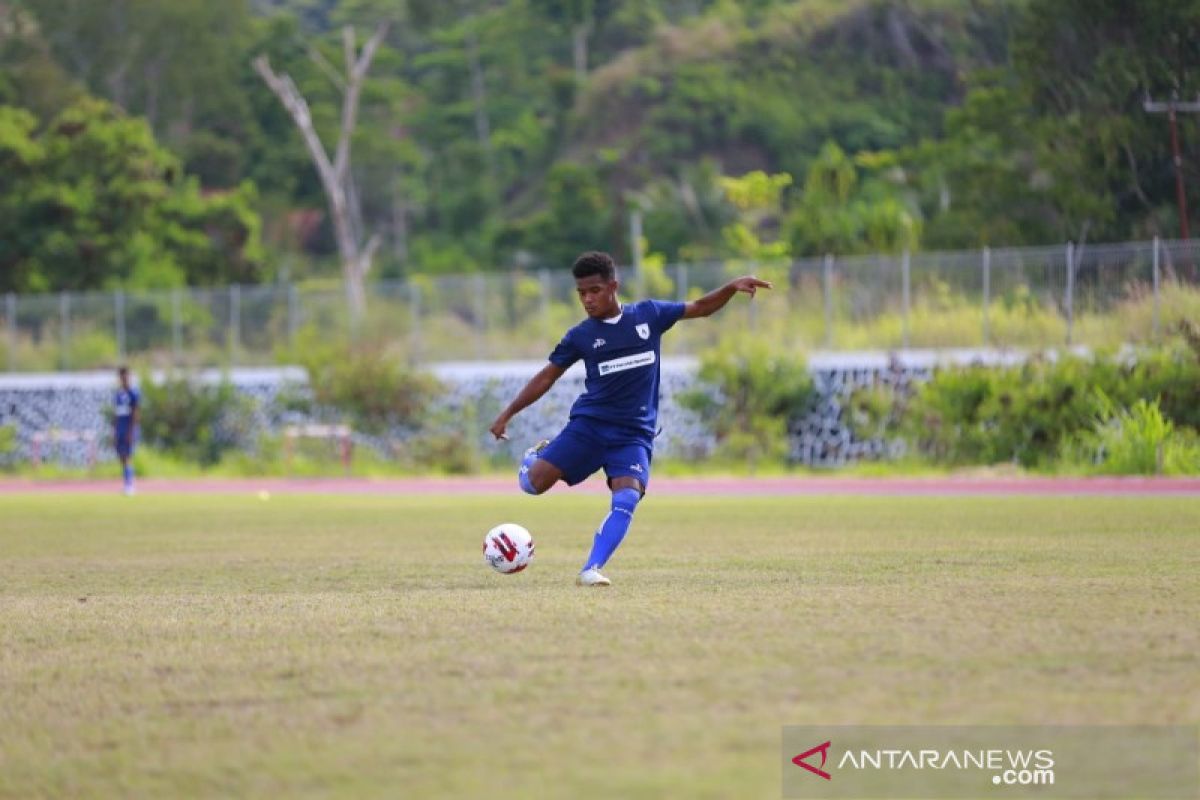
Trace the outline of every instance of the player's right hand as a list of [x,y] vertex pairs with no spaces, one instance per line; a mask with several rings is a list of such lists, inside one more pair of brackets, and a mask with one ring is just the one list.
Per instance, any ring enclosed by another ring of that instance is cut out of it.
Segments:
[[502,441],[509,440],[506,431],[507,421],[497,417],[497,420],[491,425],[489,430],[497,440]]

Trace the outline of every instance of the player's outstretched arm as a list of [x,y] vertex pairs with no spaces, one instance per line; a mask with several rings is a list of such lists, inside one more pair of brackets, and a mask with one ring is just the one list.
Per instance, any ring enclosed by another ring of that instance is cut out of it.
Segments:
[[490,432],[499,440],[507,440],[506,428],[509,421],[518,413],[541,398],[565,372],[566,368],[550,363],[531,379],[506,408],[499,415],[490,427]]
[[739,292],[744,292],[753,297],[759,288],[772,289],[772,283],[750,276],[743,276],[731,281],[724,286],[686,304],[683,319],[687,319],[710,316],[728,303],[731,298]]

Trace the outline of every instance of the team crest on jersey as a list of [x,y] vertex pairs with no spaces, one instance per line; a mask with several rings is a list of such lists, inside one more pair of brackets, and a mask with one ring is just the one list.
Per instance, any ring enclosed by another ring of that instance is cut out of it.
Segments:
[[648,339],[650,335],[650,330],[648,324],[639,324],[635,326],[635,329],[640,338],[644,340]]
[[593,349],[597,349],[605,345],[606,345],[606,340],[602,338],[596,338],[593,344]]

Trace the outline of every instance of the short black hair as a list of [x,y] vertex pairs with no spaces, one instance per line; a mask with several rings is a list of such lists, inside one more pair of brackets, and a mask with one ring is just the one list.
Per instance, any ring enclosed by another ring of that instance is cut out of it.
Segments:
[[118,375],[124,375],[129,373],[129,368],[125,365],[120,365],[117,369]]
[[577,279],[598,275],[606,281],[613,281],[616,277],[616,267],[612,257],[607,253],[595,251],[590,251],[582,254],[576,259],[572,267],[572,274]]

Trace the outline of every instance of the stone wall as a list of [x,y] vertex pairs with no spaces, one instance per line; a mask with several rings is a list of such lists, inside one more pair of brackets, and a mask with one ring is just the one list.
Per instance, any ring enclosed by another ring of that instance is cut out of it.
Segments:
[[[855,388],[877,385],[902,385],[927,380],[938,363],[1011,363],[1022,356],[991,351],[903,351],[891,354],[881,352],[813,354],[808,360],[819,396],[811,409],[790,430],[792,460],[811,466],[835,467],[864,458],[887,458],[902,451],[899,443],[854,438],[845,418],[845,401]],[[93,449],[100,460],[113,459],[107,412],[116,386],[113,373],[0,374],[0,424],[15,430],[15,450],[0,454],[0,459],[23,461],[31,459],[37,449],[43,459],[74,465],[86,464]],[[518,416],[509,427],[510,441],[496,444],[486,429],[496,414],[544,364],[540,362],[454,362],[430,367],[448,388],[439,423],[472,437],[481,452],[514,460],[529,444],[554,435],[565,423],[571,403],[584,387],[582,366],[573,366],[544,398]],[[211,383],[227,379],[251,400],[251,436],[278,434],[284,425],[314,421],[335,422],[330,412],[306,415],[284,409],[279,402],[282,392],[293,396],[306,391],[306,373],[296,367],[199,372],[197,379]],[[656,458],[698,459],[710,454],[716,442],[694,413],[681,407],[676,400],[680,393],[696,386],[696,359],[665,358],[662,363],[661,435],[656,446]],[[392,450],[384,440],[355,433],[355,446],[371,448],[385,457]],[[51,430],[65,434],[62,441],[46,441]],[[96,445],[74,435],[87,433]]]

